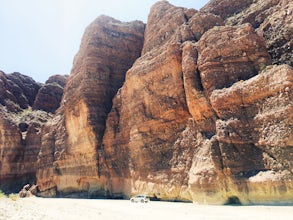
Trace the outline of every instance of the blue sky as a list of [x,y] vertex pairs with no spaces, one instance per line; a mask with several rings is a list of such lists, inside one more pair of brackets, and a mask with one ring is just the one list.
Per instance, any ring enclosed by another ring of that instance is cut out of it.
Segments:
[[[122,21],[142,20],[146,23],[150,7],[157,1],[155,0],[86,0],[0,0],[0,69],[6,73],[18,72],[30,76],[39,82],[45,82],[49,76],[56,74],[69,74],[72,66],[73,59],[79,48],[81,38],[86,26],[90,24],[95,18],[102,14],[108,15]],[[198,9],[208,2],[208,0],[195,1],[189,0],[170,0],[169,2],[174,5]]]

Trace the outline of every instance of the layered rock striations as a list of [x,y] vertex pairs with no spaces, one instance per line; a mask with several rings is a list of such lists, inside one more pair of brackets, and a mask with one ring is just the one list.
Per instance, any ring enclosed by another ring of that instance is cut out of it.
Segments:
[[104,182],[101,176],[101,171],[99,167],[100,158],[99,153],[102,146],[102,140],[105,128],[106,118],[112,106],[112,100],[117,91],[123,84],[126,72],[140,55],[143,43],[143,35],[145,26],[141,21],[127,22],[122,22],[106,16],[99,16],[86,30],[79,51],[75,58],[71,74],[66,85],[61,107],[52,124],[47,126],[42,144],[41,155],[39,162],[38,183],[41,191],[51,190],[64,195],[83,193],[87,196],[92,196],[99,195]]
[[6,107],[9,111],[16,112],[22,110],[20,109],[25,109],[33,105],[36,96],[41,86],[37,83],[31,78],[27,76],[23,75],[19,73],[6,74],[0,70],[0,104]]
[[36,181],[37,158],[40,150],[41,134],[42,125],[48,121],[53,116],[48,113],[43,111],[33,111],[32,106],[35,102],[38,93],[42,86],[41,84],[37,83],[31,78],[19,73],[6,74],[1,71],[1,90],[0,94],[1,98],[0,113],[0,167],[0,188],[7,193],[14,192],[20,190],[22,185],[29,183],[35,183]]
[[36,98],[33,105],[33,109],[36,110],[42,110],[47,112],[54,113],[60,106],[61,100],[63,95],[63,91],[66,83],[67,76],[59,75],[54,75],[49,78],[46,82],[39,90],[36,96]]
[[[110,62],[100,57],[108,38],[101,38],[97,47],[86,48],[83,40],[66,90],[58,120],[50,128],[54,131],[48,131],[44,139],[59,143],[53,149],[44,144],[42,153],[47,152],[43,159],[47,165],[47,169],[39,169],[41,177],[37,180],[47,186],[41,189],[46,193],[50,189],[62,195],[73,193],[85,196],[128,196],[138,193],[145,193],[155,198],[167,200],[184,200],[205,203],[222,204],[228,201],[239,201],[243,203],[284,202],[292,202],[292,119],[291,115],[292,89],[292,67],[287,65],[277,66],[268,66],[273,62],[267,47],[267,39],[262,36],[254,23],[235,23],[231,26],[225,26],[239,11],[233,8],[214,6],[212,0],[201,12],[173,6],[165,1],[160,1],[152,7],[144,35],[142,54],[133,64],[128,66],[125,81],[121,80],[112,95],[103,99],[96,90],[108,88],[108,77],[100,78],[101,69],[91,78],[100,81],[92,89],[90,82],[86,81],[92,91],[84,89],[81,81],[88,78],[89,74],[88,68],[92,68],[94,62],[100,69],[100,64]],[[235,0],[232,5],[241,5],[242,9],[249,10],[251,2],[241,3]],[[96,50],[96,59],[84,58],[86,51]],[[84,39],[90,35],[98,37],[87,30]],[[101,106],[95,99],[109,103]],[[50,179],[45,177],[45,170],[49,172]],[[106,36],[114,36],[107,32]],[[124,36],[116,35],[124,40]],[[73,98],[68,95],[76,94]]]
[[[41,102],[46,111],[55,112],[54,117],[40,127],[27,126],[25,122],[18,125],[20,132],[13,129],[17,123],[10,123],[6,116],[1,118],[2,135],[0,140],[12,148],[20,149],[24,143],[38,147],[36,179],[42,196],[113,197],[128,197],[134,194],[144,193],[156,199],[217,204],[239,202],[244,204],[277,203],[293,203],[293,140],[292,89],[293,85],[291,7],[289,0],[251,1],[224,1],[212,0],[199,11],[174,6],[165,1],[159,1],[151,9],[146,27],[142,22],[121,22],[106,16],[100,16],[86,29],[79,51],[75,58],[71,74],[68,79],[60,106],[57,110]],[[7,171],[15,157],[1,147],[1,154]],[[38,90],[37,99],[52,94],[49,87]],[[8,138],[18,134],[23,137],[25,131],[29,131],[25,140]]]
[[50,77],[45,84],[35,82],[32,78],[18,73],[7,74],[1,72],[0,111],[1,118],[0,125],[0,150],[1,154],[0,167],[0,188],[7,193],[19,191],[23,185],[28,183],[33,184],[37,181],[36,177],[37,163],[41,147],[43,126],[46,122],[52,119],[52,113],[59,107],[64,86],[66,82],[66,76],[57,75]]
[[[105,161],[108,171],[109,186],[114,193],[123,193],[128,195],[144,191],[153,196],[166,199],[186,199],[187,184],[184,173],[178,172],[176,168],[172,169],[172,159],[177,147],[175,143],[185,128],[190,115],[186,101],[182,67],[182,43],[189,39],[193,39],[206,29],[222,24],[222,19],[212,15],[204,15],[202,20],[210,17],[213,21],[200,24],[193,21],[201,19],[193,10],[194,20],[190,10],[175,7],[166,2],[162,1],[153,6],[149,16],[150,22],[159,14],[161,14],[160,20],[154,23],[148,22],[146,29],[145,36],[153,36],[150,38],[146,37],[143,50],[144,54],[138,59],[127,73],[125,82],[113,101],[113,108],[107,119],[106,132],[103,141],[104,147]],[[179,21],[183,21],[175,26],[169,36],[162,41],[161,34],[156,31],[157,27],[167,23],[175,24]],[[117,155],[117,149],[121,154]],[[177,15],[172,17],[173,12]]]
[[216,112],[219,118],[217,121],[217,140],[219,143],[219,149],[222,155],[221,160],[223,173],[227,178],[230,185],[229,192],[237,196],[246,203],[253,202],[272,202],[283,201],[290,202],[292,199],[292,142],[293,138],[292,123],[292,92],[293,68],[287,65],[269,66],[258,75],[246,81],[237,83],[228,88],[213,91],[211,98],[212,105]]

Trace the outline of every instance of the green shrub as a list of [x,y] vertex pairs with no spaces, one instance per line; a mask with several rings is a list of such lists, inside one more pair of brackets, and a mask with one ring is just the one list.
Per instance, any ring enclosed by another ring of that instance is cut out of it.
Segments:
[[0,198],[2,198],[6,197],[5,193],[0,189]]

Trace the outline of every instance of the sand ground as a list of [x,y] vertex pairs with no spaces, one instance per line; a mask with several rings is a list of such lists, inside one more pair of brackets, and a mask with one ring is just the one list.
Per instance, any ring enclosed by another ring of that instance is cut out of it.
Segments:
[[0,220],[84,220],[90,220],[94,219],[103,220],[145,220],[143,219],[178,220],[180,219],[185,220],[242,220],[246,219],[265,220],[293,220],[293,206],[218,206],[198,205],[190,203],[152,202],[146,204],[138,203],[132,203],[126,200],[96,200],[74,199],[56,199],[32,198],[18,199],[14,201],[8,198],[0,199]]

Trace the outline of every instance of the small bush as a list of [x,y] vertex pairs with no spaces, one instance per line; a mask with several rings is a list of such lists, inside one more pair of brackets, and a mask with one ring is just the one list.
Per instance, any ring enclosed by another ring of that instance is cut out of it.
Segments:
[[6,196],[4,192],[0,189],[0,198],[5,198]]

